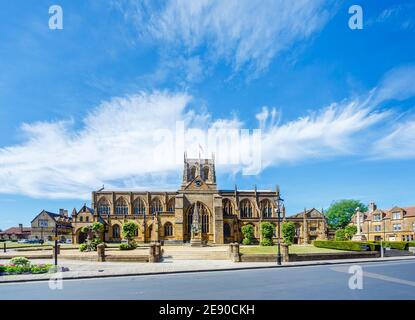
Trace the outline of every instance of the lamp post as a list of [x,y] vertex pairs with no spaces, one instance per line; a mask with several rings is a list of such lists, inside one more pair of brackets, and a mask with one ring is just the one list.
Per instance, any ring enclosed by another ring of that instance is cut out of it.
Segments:
[[54,245],[55,243],[54,250],[54,263],[56,267],[58,264],[58,246],[57,248],[58,244],[58,225],[56,222],[55,229],[55,238]]
[[282,204],[284,200],[280,197],[280,190],[278,185],[277,187],[276,194],[277,192],[276,199],[277,208],[278,224],[278,228],[277,251],[278,249],[277,256],[277,265],[281,265],[282,258],[281,255],[281,245],[280,241],[281,235],[281,204]]

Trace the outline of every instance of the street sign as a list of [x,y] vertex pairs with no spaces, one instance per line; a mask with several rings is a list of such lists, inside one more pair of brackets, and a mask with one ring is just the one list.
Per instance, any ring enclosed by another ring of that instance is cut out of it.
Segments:
[[53,238],[52,236],[52,241],[58,241],[59,239],[59,237],[58,236],[54,236]]

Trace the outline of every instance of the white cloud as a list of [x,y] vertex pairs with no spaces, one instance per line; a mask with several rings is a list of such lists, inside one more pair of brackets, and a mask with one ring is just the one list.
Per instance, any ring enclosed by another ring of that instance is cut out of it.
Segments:
[[378,140],[373,146],[371,152],[371,156],[375,159],[408,159],[415,158],[415,120],[408,120],[401,123],[395,124],[393,125],[394,127],[392,131],[384,137]]
[[133,2],[120,0],[117,4],[119,9],[123,12],[126,19],[133,22],[142,38],[151,38],[160,41],[169,53],[175,52],[179,47],[182,53],[187,51],[187,57],[191,60],[202,52],[208,69],[212,62],[222,60],[231,65],[235,72],[247,68],[249,73],[259,74],[268,67],[274,57],[293,46],[296,42],[304,40],[322,29],[334,11],[334,2],[329,3],[323,0],[298,0],[294,1],[274,0],[228,0],[224,1],[206,0],[191,1],[175,0],[168,1],[163,5],[150,1]]
[[[90,192],[104,184],[109,188],[119,188],[148,190],[161,189],[175,189],[180,182],[182,151],[177,144],[176,123],[184,123],[186,139],[183,144],[191,156],[197,156],[200,144],[206,147],[204,138],[189,139],[191,132],[205,133],[209,130],[227,130],[233,132],[245,128],[244,122],[235,116],[216,120],[211,114],[192,107],[192,97],[185,93],[156,92],[145,92],[125,97],[115,98],[101,104],[85,116],[80,129],[72,118],[67,121],[27,123],[20,128],[25,135],[21,144],[0,148],[0,193],[21,194],[37,197],[64,198],[87,198]],[[322,159],[350,155],[366,158],[414,158],[415,122],[410,110],[402,114],[391,108],[385,108],[384,103],[406,99],[415,95],[412,84],[415,69],[407,67],[393,70],[386,75],[378,87],[369,92],[366,97],[336,103],[293,120],[283,122],[281,114],[275,108],[263,107],[255,117],[263,134],[255,147],[260,147],[262,158],[262,168],[289,162],[297,163],[315,159]],[[216,151],[217,159],[223,155],[236,155],[244,150],[249,139],[244,138],[234,143],[226,137],[219,137],[223,142]],[[218,167],[219,172],[235,172],[253,168],[251,163],[230,161],[232,165],[227,164]]]

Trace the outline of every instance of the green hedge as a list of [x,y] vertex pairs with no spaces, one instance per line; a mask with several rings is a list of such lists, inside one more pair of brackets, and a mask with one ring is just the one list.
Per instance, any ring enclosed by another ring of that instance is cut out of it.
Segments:
[[366,251],[366,246],[371,251],[379,250],[380,248],[378,244],[368,242],[350,241],[341,241],[321,240],[315,240],[313,243],[314,247],[333,249],[351,251]]

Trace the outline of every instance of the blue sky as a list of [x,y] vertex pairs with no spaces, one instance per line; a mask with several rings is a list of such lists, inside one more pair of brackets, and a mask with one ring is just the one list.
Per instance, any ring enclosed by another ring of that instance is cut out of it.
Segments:
[[[42,209],[55,212],[60,208],[80,208],[84,202],[89,203],[89,193],[104,184],[107,188],[141,190],[173,190],[180,185],[181,166],[164,154],[153,160],[155,142],[148,138],[159,128],[173,129],[176,121],[185,121],[186,127],[206,130],[213,127],[240,129],[261,129],[262,168],[255,175],[243,175],[243,165],[218,165],[218,184],[221,189],[233,188],[235,183],[242,189],[252,188],[255,183],[261,190],[281,186],[288,213],[296,213],[306,207],[327,208],[334,199],[355,198],[366,202],[375,201],[382,207],[414,205],[415,74],[415,5],[407,1],[387,0],[365,1],[247,1],[139,1],[117,0],[61,1],[23,0],[0,3],[0,158],[0,229],[28,222]],[[348,7],[357,3],[363,7],[364,30],[350,30]],[[55,3],[63,8],[63,30],[50,30],[48,9]]]

